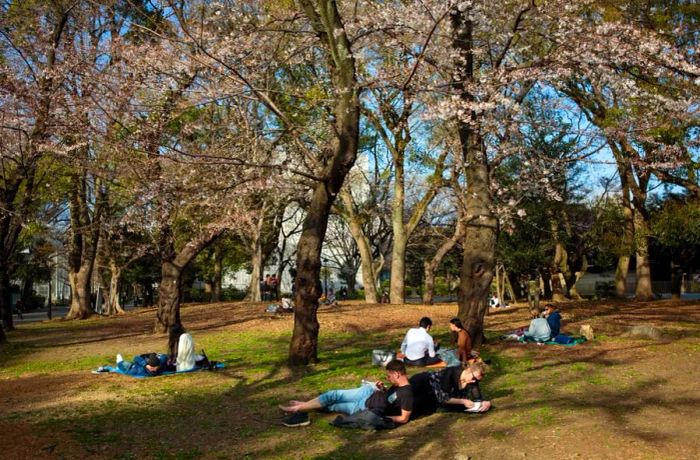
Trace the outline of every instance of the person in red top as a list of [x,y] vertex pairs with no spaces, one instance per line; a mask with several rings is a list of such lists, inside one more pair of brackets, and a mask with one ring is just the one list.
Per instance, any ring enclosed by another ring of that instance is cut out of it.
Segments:
[[471,360],[472,344],[471,337],[462,324],[460,318],[452,318],[449,327],[454,336],[457,344],[457,355],[462,364],[465,365],[470,358]]

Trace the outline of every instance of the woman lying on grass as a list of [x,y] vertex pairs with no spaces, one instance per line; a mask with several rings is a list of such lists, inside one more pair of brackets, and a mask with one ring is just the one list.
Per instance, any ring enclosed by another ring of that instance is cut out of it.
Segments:
[[465,367],[449,367],[437,372],[424,372],[416,374],[409,379],[414,395],[414,416],[427,415],[439,410],[454,411],[462,411],[474,413],[487,412],[491,407],[491,402],[483,400],[479,386],[479,381],[483,378],[485,371],[484,362],[474,362]]

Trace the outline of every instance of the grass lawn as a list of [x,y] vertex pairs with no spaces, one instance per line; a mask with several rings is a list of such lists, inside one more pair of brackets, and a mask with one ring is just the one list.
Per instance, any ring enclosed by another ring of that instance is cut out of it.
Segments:
[[[293,318],[272,318],[264,313],[263,304],[229,303],[184,306],[182,321],[211,359],[226,361],[226,370],[142,379],[110,374],[92,375],[90,369],[113,362],[118,351],[126,357],[143,352],[166,351],[167,337],[151,333],[155,312],[150,308],[115,318],[95,318],[80,322],[54,321],[24,325],[9,334],[10,344],[0,348],[0,459],[25,458],[208,459],[283,458],[356,459],[375,458],[592,458],[659,459],[700,458],[700,384],[700,302],[659,301],[642,303],[580,302],[560,305],[565,332],[577,333],[581,324],[592,324],[597,339],[574,347],[526,345],[501,342],[498,336],[528,322],[524,305],[492,313],[486,320],[488,342],[481,355],[492,360],[481,388],[495,406],[488,414],[434,414],[390,431],[370,432],[330,427],[334,414],[313,413],[310,427],[284,428],[277,405],[290,399],[305,399],[331,388],[355,387],[362,378],[382,378],[382,369],[369,364],[372,348],[397,349],[407,328],[415,326],[422,315],[432,317],[434,336],[448,343],[447,323],[457,310],[456,304],[386,306],[344,302],[339,309],[321,309],[320,364],[294,370],[285,366]],[[658,341],[626,334],[633,325],[653,325],[664,334]]]

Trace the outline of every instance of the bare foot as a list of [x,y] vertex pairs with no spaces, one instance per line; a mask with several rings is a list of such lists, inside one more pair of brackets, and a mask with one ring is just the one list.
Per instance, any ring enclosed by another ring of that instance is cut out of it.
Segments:
[[282,411],[287,412],[298,412],[299,410],[299,406],[298,402],[294,401],[290,401],[290,404],[285,406],[286,405],[280,405],[278,406]]

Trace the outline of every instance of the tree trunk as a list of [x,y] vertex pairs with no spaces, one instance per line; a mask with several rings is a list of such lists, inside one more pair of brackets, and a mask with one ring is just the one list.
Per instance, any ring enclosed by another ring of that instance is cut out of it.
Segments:
[[222,259],[221,250],[217,248],[215,251],[214,268],[213,288],[211,302],[220,302],[222,298]]
[[582,265],[580,270],[575,273],[575,279],[570,290],[570,295],[572,299],[577,300],[582,300],[582,297],[578,291],[576,287],[576,282],[584,276],[587,271],[588,266],[587,259],[585,255],[583,255]]
[[252,267],[251,280],[245,300],[251,302],[261,302],[261,294],[260,285],[262,277],[262,266],[263,260],[261,239],[258,237],[253,240],[251,248],[252,254],[252,258],[251,263]]
[[163,261],[161,268],[161,280],[158,291],[159,297],[159,306],[157,314],[157,321],[156,326],[157,332],[166,332],[170,326],[177,324],[181,324],[180,317],[181,286],[182,278],[182,267],[177,266],[173,261]]
[[376,285],[377,274],[374,260],[368,239],[363,231],[361,223],[354,213],[353,208],[352,195],[346,190],[342,190],[341,197],[347,211],[343,216],[357,245],[360,256],[360,260],[365,297],[365,302],[370,304],[378,303],[378,297]]
[[640,211],[635,211],[635,232],[636,254],[636,281],[635,298],[639,300],[650,300],[654,298],[652,287],[652,281],[649,261],[648,238],[649,231],[647,221]]
[[621,255],[618,259],[615,276],[615,290],[617,298],[625,298],[627,289],[626,288],[628,274],[629,270],[630,256],[626,255]]
[[347,35],[335,1],[329,1],[317,10],[310,0],[299,0],[305,13],[326,48],[333,85],[336,92],[334,104],[334,135],[327,151],[327,162],[322,175],[324,180],[316,185],[305,217],[297,251],[296,306],[294,313],[294,327],[289,353],[290,365],[303,365],[317,361],[317,353],[319,324],[317,319],[318,299],[321,294],[317,290],[321,264],[320,257],[331,207],[356,159],[359,141],[359,128],[360,108],[355,69],[355,61]]
[[221,235],[226,229],[220,228],[203,230],[197,237],[189,241],[179,252],[175,253],[174,236],[169,225],[164,225],[161,230],[160,252],[161,260],[161,281],[159,285],[159,291],[158,310],[155,325],[155,332],[166,332],[172,325],[181,324],[180,317],[180,306],[182,295],[182,273],[189,263],[204,249]]
[[95,179],[94,186],[97,196],[91,215],[88,200],[88,178],[86,170],[73,175],[70,204],[71,243],[69,261],[69,280],[71,288],[71,300],[70,309],[64,318],[69,319],[87,319],[92,313],[90,300],[91,282],[92,274],[96,256],[100,233],[101,215],[106,196],[104,190],[101,190],[100,181]]
[[120,288],[119,290],[121,274],[121,269],[114,261],[110,261],[110,281],[109,296],[108,300],[109,304],[109,314],[122,314],[126,312],[121,305]]
[[0,343],[8,342],[4,331],[10,331],[14,329],[11,300],[10,278],[4,266],[0,266],[0,312],[2,315],[2,327],[0,327]]
[[[403,213],[401,213],[401,220],[400,225],[394,224],[394,228],[391,265],[390,298],[390,304],[401,304],[405,303],[405,265],[407,238],[404,230],[403,217]],[[403,209],[403,200],[400,205]]]
[[438,249],[430,261],[424,261],[424,280],[423,303],[429,305],[433,305],[435,272],[437,268],[442,261],[444,257],[463,237],[466,229],[465,228],[464,221],[461,217],[455,225],[455,231],[450,239],[446,240]]
[[91,286],[90,280],[91,276],[91,268],[86,265],[77,271],[70,271],[68,275],[71,292],[70,308],[65,317],[67,319],[86,319],[93,313],[90,296]]
[[[465,199],[466,203],[465,218],[466,231],[458,297],[459,310],[458,315],[471,336],[474,347],[478,347],[484,341],[483,320],[488,308],[488,296],[494,274],[495,249],[497,233],[497,220],[492,211],[492,199],[489,188],[489,177],[488,162],[481,135],[478,115],[472,110],[469,121],[458,120],[458,128],[467,186]],[[463,12],[456,4],[450,11],[452,26],[452,47],[457,53],[454,59],[455,67],[455,86],[462,101],[470,103],[475,101],[467,86],[474,81],[474,64],[471,11],[469,5]]]

